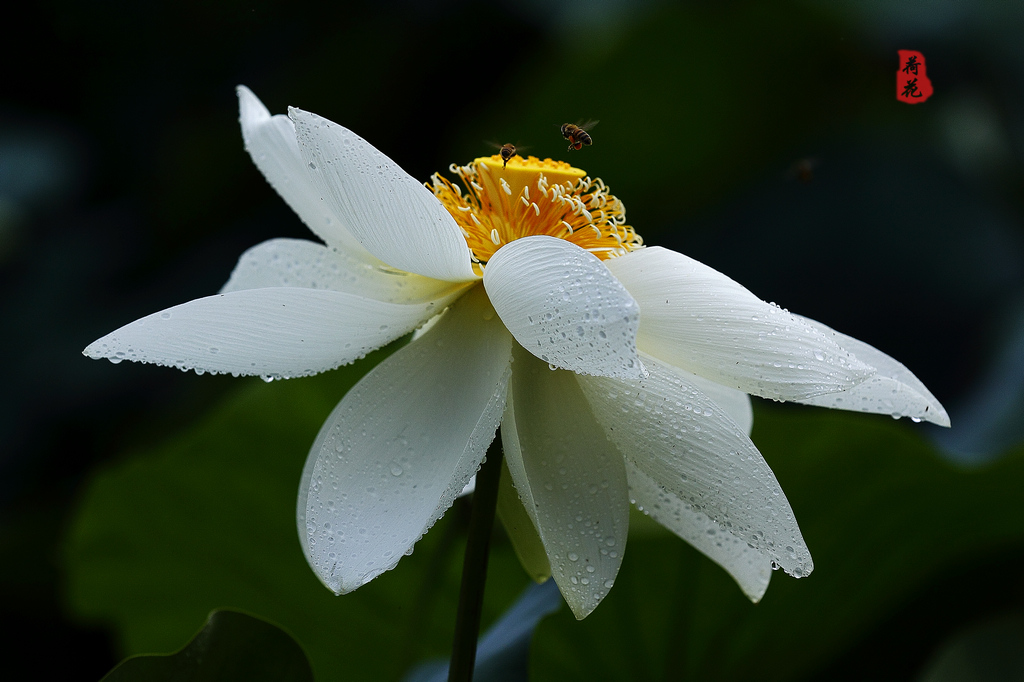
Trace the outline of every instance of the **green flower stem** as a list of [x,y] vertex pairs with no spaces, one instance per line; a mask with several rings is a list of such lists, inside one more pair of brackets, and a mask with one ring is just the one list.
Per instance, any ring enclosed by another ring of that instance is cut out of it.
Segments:
[[473,496],[467,543],[465,554],[453,646],[449,670],[448,682],[471,682],[473,675],[489,553],[489,548],[496,508],[502,466],[503,452],[499,430],[489,448],[485,460],[476,476],[476,486]]

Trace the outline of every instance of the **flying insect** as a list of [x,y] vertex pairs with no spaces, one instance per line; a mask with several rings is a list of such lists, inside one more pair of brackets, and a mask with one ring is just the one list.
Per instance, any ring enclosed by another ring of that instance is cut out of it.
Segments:
[[584,146],[591,146],[593,142],[591,135],[585,129],[592,128],[597,125],[598,121],[589,121],[582,124],[563,123],[560,129],[562,135],[564,139],[570,142],[568,150],[579,150]]
[[501,157],[503,162],[503,168],[507,167],[507,162],[516,155],[516,146],[510,143],[503,144],[498,152]]
[[503,168],[505,168],[510,160],[517,155],[527,150],[530,147],[509,143],[501,144],[491,141],[485,143],[490,147],[496,150],[503,162]]

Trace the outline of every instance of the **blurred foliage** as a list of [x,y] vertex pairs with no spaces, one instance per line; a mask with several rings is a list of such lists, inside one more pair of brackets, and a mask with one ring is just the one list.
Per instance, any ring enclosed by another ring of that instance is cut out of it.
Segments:
[[1024,679],[1024,614],[1019,610],[974,624],[953,636],[937,653],[921,677],[921,682],[1019,682]]
[[219,610],[212,613],[202,630],[180,651],[166,655],[138,655],[125,660],[103,678],[102,682],[149,682],[156,680],[173,682],[313,682],[312,670],[300,646],[283,630],[261,619],[237,611]]

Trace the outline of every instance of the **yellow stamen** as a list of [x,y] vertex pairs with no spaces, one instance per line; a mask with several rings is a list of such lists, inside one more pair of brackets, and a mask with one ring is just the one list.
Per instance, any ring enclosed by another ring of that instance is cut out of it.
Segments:
[[505,166],[499,155],[478,158],[466,166],[451,165],[450,171],[461,179],[467,191],[436,173],[427,186],[442,203],[460,226],[472,253],[474,270],[480,275],[492,255],[503,245],[520,238],[533,235],[547,235],[571,241],[602,259],[620,256],[642,246],[642,240],[625,221],[625,207],[608,189],[601,180],[588,178],[585,172],[561,161],[515,156]]

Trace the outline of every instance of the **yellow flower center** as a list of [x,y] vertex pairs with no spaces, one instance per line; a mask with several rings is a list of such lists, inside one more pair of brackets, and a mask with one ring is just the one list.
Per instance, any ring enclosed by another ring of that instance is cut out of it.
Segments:
[[619,256],[642,246],[642,240],[625,221],[625,210],[621,201],[611,194],[600,179],[590,179],[585,172],[561,161],[515,156],[505,164],[499,154],[476,159],[467,166],[452,165],[449,170],[462,180],[466,191],[438,174],[433,175],[427,186],[443,204],[460,226],[472,253],[474,271],[481,275],[488,261],[501,246],[517,239],[533,235],[546,235],[567,240],[603,259]]

